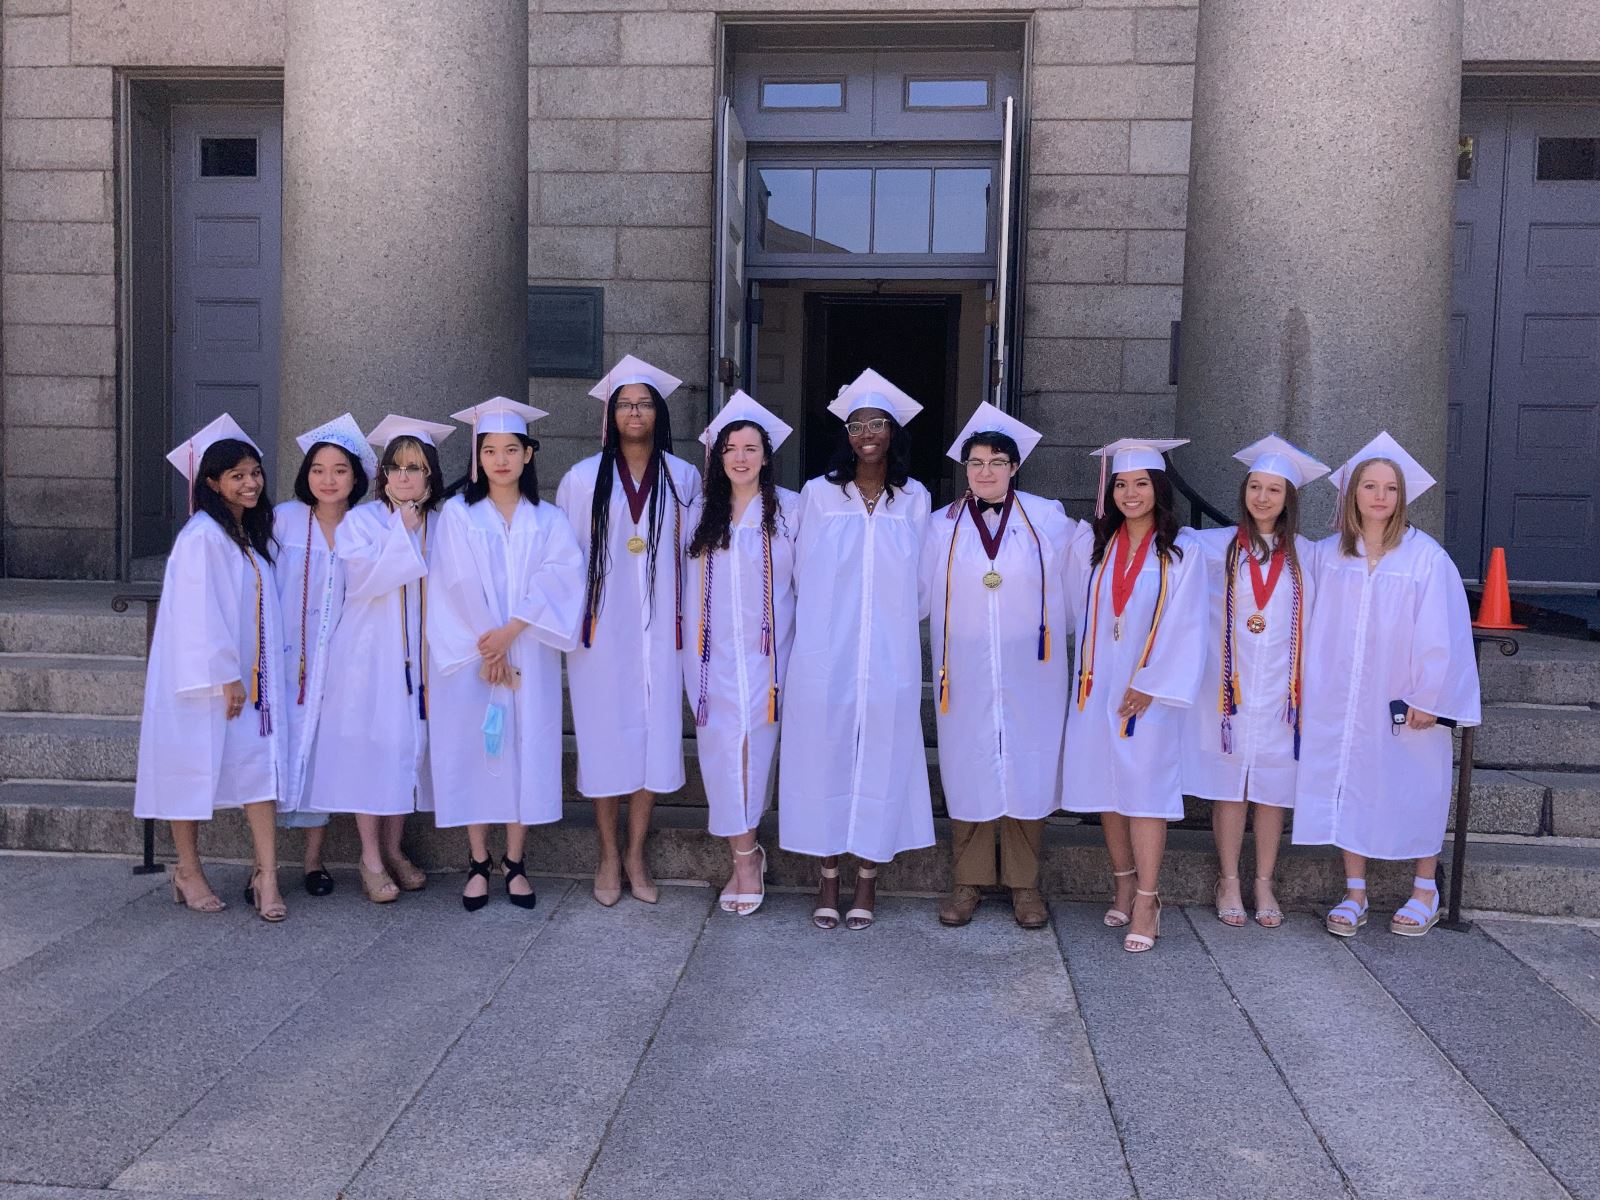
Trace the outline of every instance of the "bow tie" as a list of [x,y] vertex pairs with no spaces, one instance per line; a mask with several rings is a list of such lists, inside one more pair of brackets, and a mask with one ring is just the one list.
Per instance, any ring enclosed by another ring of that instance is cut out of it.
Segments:
[[988,501],[974,497],[977,510],[979,514],[990,511],[998,513],[1004,509],[1005,504],[1005,500],[995,501]]

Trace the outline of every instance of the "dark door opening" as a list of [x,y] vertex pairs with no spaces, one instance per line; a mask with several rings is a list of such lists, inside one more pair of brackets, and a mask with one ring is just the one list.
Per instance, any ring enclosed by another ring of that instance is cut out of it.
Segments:
[[839,423],[826,409],[841,388],[870,366],[922,404],[924,409],[907,428],[911,438],[911,476],[930,488],[936,502],[948,496],[953,488],[952,464],[945,459],[947,419],[956,402],[961,296],[941,294],[880,296],[817,293],[806,296],[803,442],[804,476],[809,479],[826,472],[840,436]]

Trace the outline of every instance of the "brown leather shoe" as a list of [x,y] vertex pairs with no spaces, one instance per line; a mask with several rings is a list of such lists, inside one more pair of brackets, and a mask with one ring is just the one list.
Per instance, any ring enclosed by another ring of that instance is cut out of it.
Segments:
[[1037,929],[1045,927],[1049,920],[1048,908],[1040,891],[1032,888],[1013,888],[1011,894],[1014,916],[1018,925],[1026,929]]
[[969,885],[957,885],[945,899],[939,910],[939,921],[947,927],[960,927],[969,923],[981,900],[981,892],[979,888]]

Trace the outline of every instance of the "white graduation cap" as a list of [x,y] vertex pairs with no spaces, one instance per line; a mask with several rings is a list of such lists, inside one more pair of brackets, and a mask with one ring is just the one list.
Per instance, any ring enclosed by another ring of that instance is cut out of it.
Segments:
[[619,388],[631,384],[645,384],[651,386],[664,399],[669,397],[682,385],[682,380],[632,355],[624,355],[587,395],[606,403]]
[[478,476],[478,461],[477,440],[479,434],[500,433],[527,436],[530,423],[549,415],[545,410],[501,396],[497,396],[474,406],[452,413],[453,419],[471,426],[473,431],[471,452],[470,475],[475,482]]
[[1329,473],[1331,468],[1274,433],[1251,444],[1235,454],[1235,459],[1245,464],[1251,473],[1259,472],[1278,475],[1298,489]]
[[1387,458],[1398,464],[1404,480],[1406,501],[1413,502],[1437,482],[1387,431],[1382,431],[1332,473],[1330,480],[1339,490],[1342,496],[1354,471],[1363,463],[1374,458]]
[[1164,470],[1166,465],[1162,454],[1189,443],[1189,439],[1156,439],[1122,438],[1091,452],[1100,459],[1100,482],[1096,497],[1096,517],[1104,516],[1104,501],[1108,471],[1113,475],[1136,470]]
[[188,481],[193,482],[200,462],[207,450],[217,442],[228,439],[235,439],[244,442],[254,448],[259,456],[261,448],[237,423],[229,414],[224,413],[165,455],[167,459]]
[[853,382],[841,388],[835,400],[828,407],[828,411],[843,421],[847,421],[854,412],[864,408],[877,408],[891,414],[902,428],[922,410],[922,406],[906,393],[873,369],[867,368]]
[[369,478],[376,476],[378,464],[376,457],[357,423],[351,414],[347,412],[297,437],[296,441],[303,454],[309,454],[314,446],[320,443],[327,443],[339,447],[361,462]]
[[1042,439],[1042,434],[985,400],[981,403],[948,449],[947,456],[960,463],[963,444],[974,435],[982,433],[999,433],[1007,435],[1017,444],[1020,460],[1025,460]]
[[455,430],[451,425],[412,418],[396,414],[389,414],[366,435],[367,441],[381,450],[397,437],[410,436],[428,445],[437,446]]
[[504,397],[496,397],[452,414],[453,419],[473,426],[476,434],[495,433],[508,433],[527,436],[530,423],[549,415],[544,410]]
[[742,390],[737,389],[700,435],[699,440],[709,451],[724,428],[737,421],[750,421],[761,427],[767,434],[772,450],[776,451],[792,432],[792,428]]

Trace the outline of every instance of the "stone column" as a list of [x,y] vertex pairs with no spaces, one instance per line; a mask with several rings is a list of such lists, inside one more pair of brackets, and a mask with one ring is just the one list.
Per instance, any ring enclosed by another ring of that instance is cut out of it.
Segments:
[[[1230,455],[1247,442],[1275,430],[1335,466],[1385,427],[1441,480],[1444,476],[1455,160],[1461,85],[1461,0],[1408,0],[1404,3],[1261,3],[1257,0],[1204,0],[1199,13],[1177,432],[1194,440],[1175,457],[1185,475],[1215,504],[1232,513],[1240,474]],[[1325,529],[1335,493],[1320,484],[1307,490],[1302,522],[1309,535]],[[1430,491],[1416,516],[1436,533],[1441,523],[1443,487]]]
[[[288,0],[285,86],[282,365],[279,492],[283,495],[299,459],[292,436],[348,408],[365,429],[390,410],[441,421],[452,411],[499,393],[521,400],[528,393],[524,344],[528,210],[528,0]],[[463,439],[457,437],[445,459],[451,472],[467,462]]]

